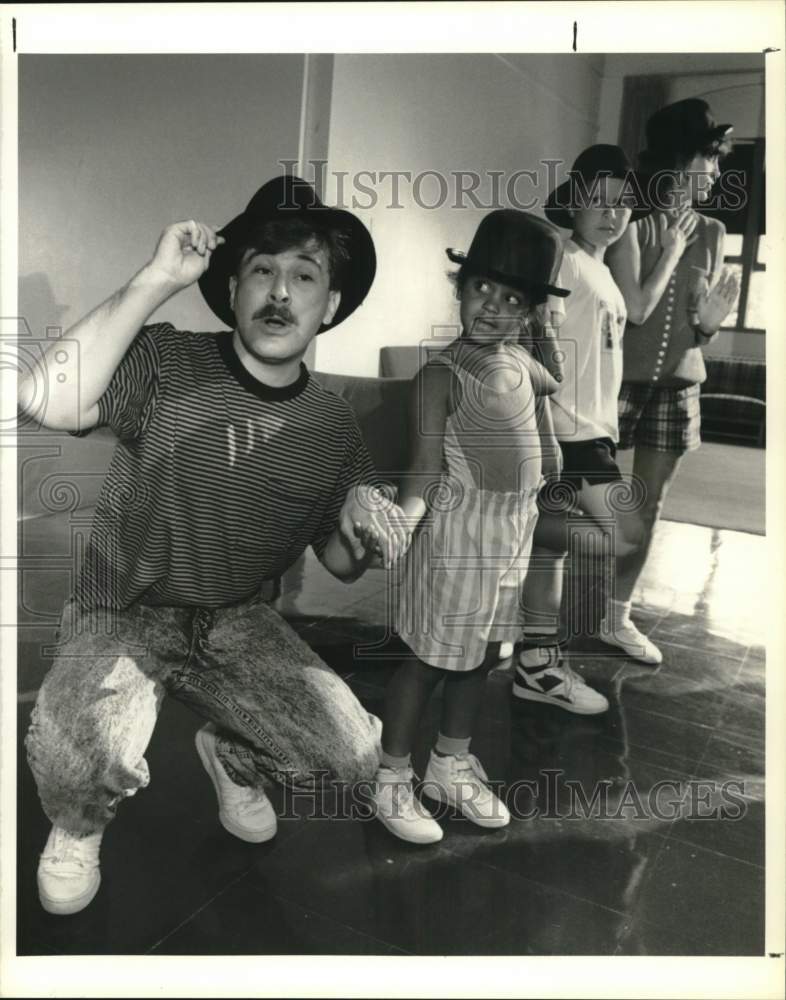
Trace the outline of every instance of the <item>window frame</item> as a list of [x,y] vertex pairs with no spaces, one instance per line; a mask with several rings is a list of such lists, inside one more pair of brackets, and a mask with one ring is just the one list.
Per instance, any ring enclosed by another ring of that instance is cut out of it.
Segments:
[[723,324],[721,329],[743,333],[766,334],[766,328],[746,326],[745,322],[749,298],[751,277],[754,272],[766,271],[766,264],[758,262],[761,236],[757,233],[757,226],[763,193],[764,142],[762,138],[747,138],[734,141],[753,145],[752,182],[750,192],[751,199],[747,215],[745,231],[742,235],[741,253],[733,255],[724,254],[724,264],[741,264],[740,290],[733,325]]

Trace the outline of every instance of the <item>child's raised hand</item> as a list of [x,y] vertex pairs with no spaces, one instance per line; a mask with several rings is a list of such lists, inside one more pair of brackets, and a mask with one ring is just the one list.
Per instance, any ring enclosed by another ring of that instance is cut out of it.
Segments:
[[722,324],[735,304],[739,288],[739,284],[735,271],[725,267],[720,277],[714,286],[698,298],[696,312],[701,329],[708,334],[714,333]]
[[670,223],[664,214],[658,214],[658,233],[660,246],[664,252],[674,254],[678,259],[687,247],[697,238],[695,232],[698,222],[698,217],[696,212],[689,208],[682,210],[675,220]]

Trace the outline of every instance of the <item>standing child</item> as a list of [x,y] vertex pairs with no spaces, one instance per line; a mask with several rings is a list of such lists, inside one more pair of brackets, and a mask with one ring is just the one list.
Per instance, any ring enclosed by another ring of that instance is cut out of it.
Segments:
[[638,546],[618,567],[616,613],[609,632],[601,638],[628,651],[641,645],[640,635],[629,619],[630,599],[648,557],[660,512],[683,455],[701,446],[700,383],[707,378],[702,350],[713,338],[736,302],[738,285],[734,274],[723,266],[725,228],[720,221],[705,216],[693,208],[707,203],[720,172],[718,163],[730,149],[732,125],[716,123],[708,103],[694,97],[660,108],[646,123],[647,148],[640,153],[640,166],[657,201],[655,212],[643,224],[631,226],[609,255],[609,266],[624,295],[628,313],[624,342],[623,380],[618,403],[621,448],[634,448],[633,473],[644,488],[645,500],[636,514]]
[[542,461],[535,397],[554,391],[557,382],[519,343],[535,309],[550,294],[567,295],[552,282],[562,256],[558,235],[551,225],[518,210],[497,210],[482,220],[467,254],[448,250],[449,259],[461,265],[456,277],[462,328],[461,336],[432,358],[414,379],[412,400],[413,460],[398,501],[416,529],[400,578],[397,630],[415,655],[401,666],[388,686],[383,722],[382,755],[375,795],[377,816],[394,835],[419,844],[441,840],[442,827],[413,797],[410,757],[418,722],[440,678],[445,680],[440,731],[425,773],[424,789],[430,797],[455,807],[480,826],[494,828],[509,824],[508,809],[489,789],[485,772],[469,748],[489,667],[497,661],[500,643],[519,634],[519,595],[537,517],[536,498],[542,479]]
[[[636,196],[638,180],[620,147],[602,144],[585,149],[575,161],[569,179],[549,194],[545,215],[557,225],[569,229],[558,282],[572,292],[558,334],[564,353],[564,377],[551,402],[555,430],[563,455],[563,481],[575,490],[578,507],[604,535],[611,536],[618,556],[630,550],[625,518],[615,519],[608,486],[623,479],[615,460],[618,432],[616,403],[622,376],[622,338],[626,316],[625,301],[603,260],[606,249],[623,235],[631,219],[643,218],[650,210],[643,205],[634,210],[628,202]],[[558,635],[565,552],[566,511],[541,512],[539,531],[544,547],[538,549],[538,572],[529,574],[522,599],[527,615],[513,693],[518,698],[552,704],[577,714],[597,714],[608,709],[608,699],[585,684],[562,658]]]

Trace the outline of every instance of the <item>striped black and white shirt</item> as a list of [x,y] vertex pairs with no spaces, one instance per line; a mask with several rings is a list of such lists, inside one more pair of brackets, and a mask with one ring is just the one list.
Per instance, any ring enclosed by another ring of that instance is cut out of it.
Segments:
[[295,383],[278,389],[259,382],[244,368],[232,346],[232,333],[216,335],[178,331],[165,323],[142,328],[99,401],[99,426],[109,426],[119,438],[100,496],[75,596],[84,605],[124,608],[137,601],[158,605],[218,607],[251,597],[265,580],[281,575],[310,544],[320,558],[350,487],[376,478],[352,408],[343,399],[319,385],[303,365]]

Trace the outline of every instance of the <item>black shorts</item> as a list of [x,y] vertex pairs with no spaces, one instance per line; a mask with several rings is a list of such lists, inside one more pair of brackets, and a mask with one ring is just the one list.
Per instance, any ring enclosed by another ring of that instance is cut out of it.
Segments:
[[616,446],[610,437],[575,442],[559,441],[564,464],[560,480],[580,491],[585,481],[588,485],[605,484],[621,480],[622,475],[616,461]]

